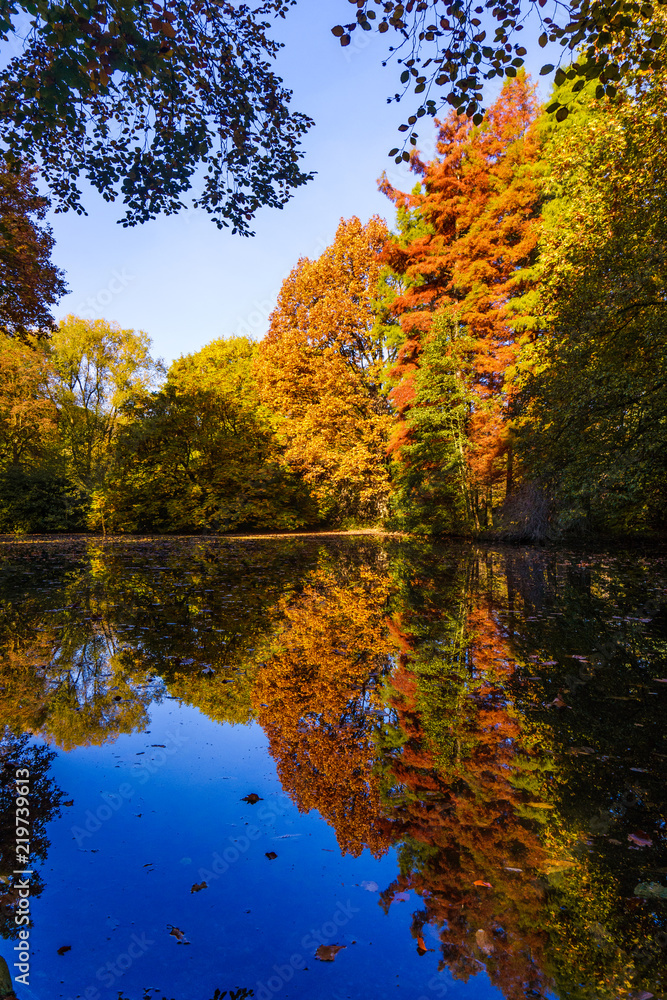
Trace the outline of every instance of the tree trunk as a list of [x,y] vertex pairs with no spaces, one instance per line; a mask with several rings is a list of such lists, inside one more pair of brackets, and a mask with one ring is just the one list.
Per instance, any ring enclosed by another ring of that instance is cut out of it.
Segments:
[[514,486],[513,475],[513,447],[511,443],[509,443],[507,451],[506,487],[506,498],[510,496],[513,491]]

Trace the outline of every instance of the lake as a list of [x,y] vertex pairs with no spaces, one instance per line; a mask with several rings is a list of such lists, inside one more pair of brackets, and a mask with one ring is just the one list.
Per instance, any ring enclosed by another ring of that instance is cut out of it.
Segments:
[[212,1000],[216,998],[409,998],[413,1000],[558,997],[645,1000],[666,995],[667,857],[665,770],[667,755],[667,567],[662,557],[419,543],[394,537],[264,539],[6,539],[0,546],[1,954],[8,963],[19,1000]]

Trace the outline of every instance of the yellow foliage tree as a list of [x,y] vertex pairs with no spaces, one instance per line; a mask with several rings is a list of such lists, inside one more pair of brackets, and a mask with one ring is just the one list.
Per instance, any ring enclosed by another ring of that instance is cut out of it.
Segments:
[[390,825],[385,819],[380,797],[380,780],[373,768],[375,757],[373,709],[379,706],[375,693],[377,680],[389,667],[385,609],[390,587],[387,576],[365,565],[344,573],[339,567],[320,566],[310,577],[299,597],[282,601],[283,626],[258,673],[252,696],[257,718],[267,736],[283,787],[303,812],[315,808],[334,827],[341,850],[357,857],[366,846],[379,857],[391,843]]
[[53,440],[56,432],[57,418],[56,408],[48,394],[48,387],[53,373],[43,345],[22,342],[4,335],[0,335],[0,467],[4,468],[21,463],[30,463],[40,458],[44,450]]
[[285,460],[306,480],[324,518],[336,520],[350,518],[377,519],[385,514],[389,485],[385,457],[390,417],[383,377],[388,351],[385,329],[375,316],[374,299],[383,268],[379,256],[389,237],[385,223],[375,216],[364,226],[357,217],[340,223],[333,243],[316,261],[302,258],[283,284],[268,334],[260,346],[256,372],[261,397],[279,416],[279,431],[286,445]]

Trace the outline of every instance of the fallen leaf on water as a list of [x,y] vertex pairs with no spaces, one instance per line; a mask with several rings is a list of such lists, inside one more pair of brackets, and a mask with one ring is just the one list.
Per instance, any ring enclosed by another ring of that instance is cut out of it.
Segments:
[[262,800],[262,797],[255,793],[250,793],[250,794],[242,798],[241,801],[244,801],[250,804],[254,804],[258,801]]
[[347,947],[335,944],[333,945],[320,945],[315,953],[315,957],[321,961],[333,962],[339,951]]
[[361,887],[367,891],[372,892],[376,892],[380,889],[378,885],[375,881],[369,880],[365,880],[361,882]]
[[278,856],[275,852],[271,851],[267,852],[265,852],[265,857],[270,860],[275,860]]
[[71,946],[67,945],[63,945],[57,949],[57,953],[62,956],[63,955],[67,952],[71,950]]
[[627,839],[638,847],[650,847],[653,843],[652,839],[642,831],[638,831],[635,833],[628,834]]
[[520,872],[524,871],[522,869],[513,867],[505,866],[505,870],[515,872]]
[[67,807],[72,807],[74,804],[74,799],[66,801],[65,800],[64,805]]
[[394,902],[409,901],[410,897],[409,893],[405,892],[399,892],[394,895],[393,900]]
[[647,991],[640,991],[634,994],[630,994],[630,1000],[651,1000],[655,995]]
[[208,887],[207,881],[203,881],[198,884],[193,884],[190,891],[193,893],[198,892]]
[[485,881],[481,880],[475,880],[473,884],[477,886],[486,887],[490,888],[493,886],[491,884]]
[[659,683],[663,683],[667,684],[667,678],[654,678],[654,682]]
[[167,926],[171,928],[169,932],[170,936],[176,937],[178,943],[189,944],[189,943],[184,933],[178,928],[172,925]]
[[563,698],[560,691],[553,700],[554,701],[548,702],[546,707],[550,707],[563,708],[569,707],[566,702]]
[[490,955],[494,950],[492,942],[487,933],[484,929],[478,929],[476,933],[476,942],[481,951],[486,955]]

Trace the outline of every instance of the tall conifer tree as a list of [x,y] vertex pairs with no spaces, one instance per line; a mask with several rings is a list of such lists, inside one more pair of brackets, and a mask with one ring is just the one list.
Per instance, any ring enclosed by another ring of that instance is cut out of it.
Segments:
[[[541,142],[535,126],[537,111],[534,88],[525,74],[521,74],[507,82],[480,128],[453,111],[440,126],[437,157],[428,164],[413,156],[412,169],[423,178],[421,184],[410,196],[398,191],[384,180],[382,188],[401,210],[420,217],[424,225],[414,228],[414,236],[395,240],[386,250],[386,259],[404,281],[405,291],[394,303],[405,337],[394,373],[396,384],[392,396],[400,420],[391,446],[399,462],[411,462],[407,449],[414,434],[410,412],[416,406],[443,406],[442,399],[425,400],[423,386],[418,392],[416,377],[437,316],[457,323],[467,345],[464,362],[471,391],[466,424],[467,439],[466,474],[476,500],[470,510],[474,521],[486,520],[485,511],[493,485],[506,475],[505,490],[513,488],[509,424],[511,392],[508,376],[518,352],[520,333],[514,318],[517,302],[531,289],[531,268],[537,249],[539,190],[537,161]],[[522,327],[531,326],[524,317]]]

